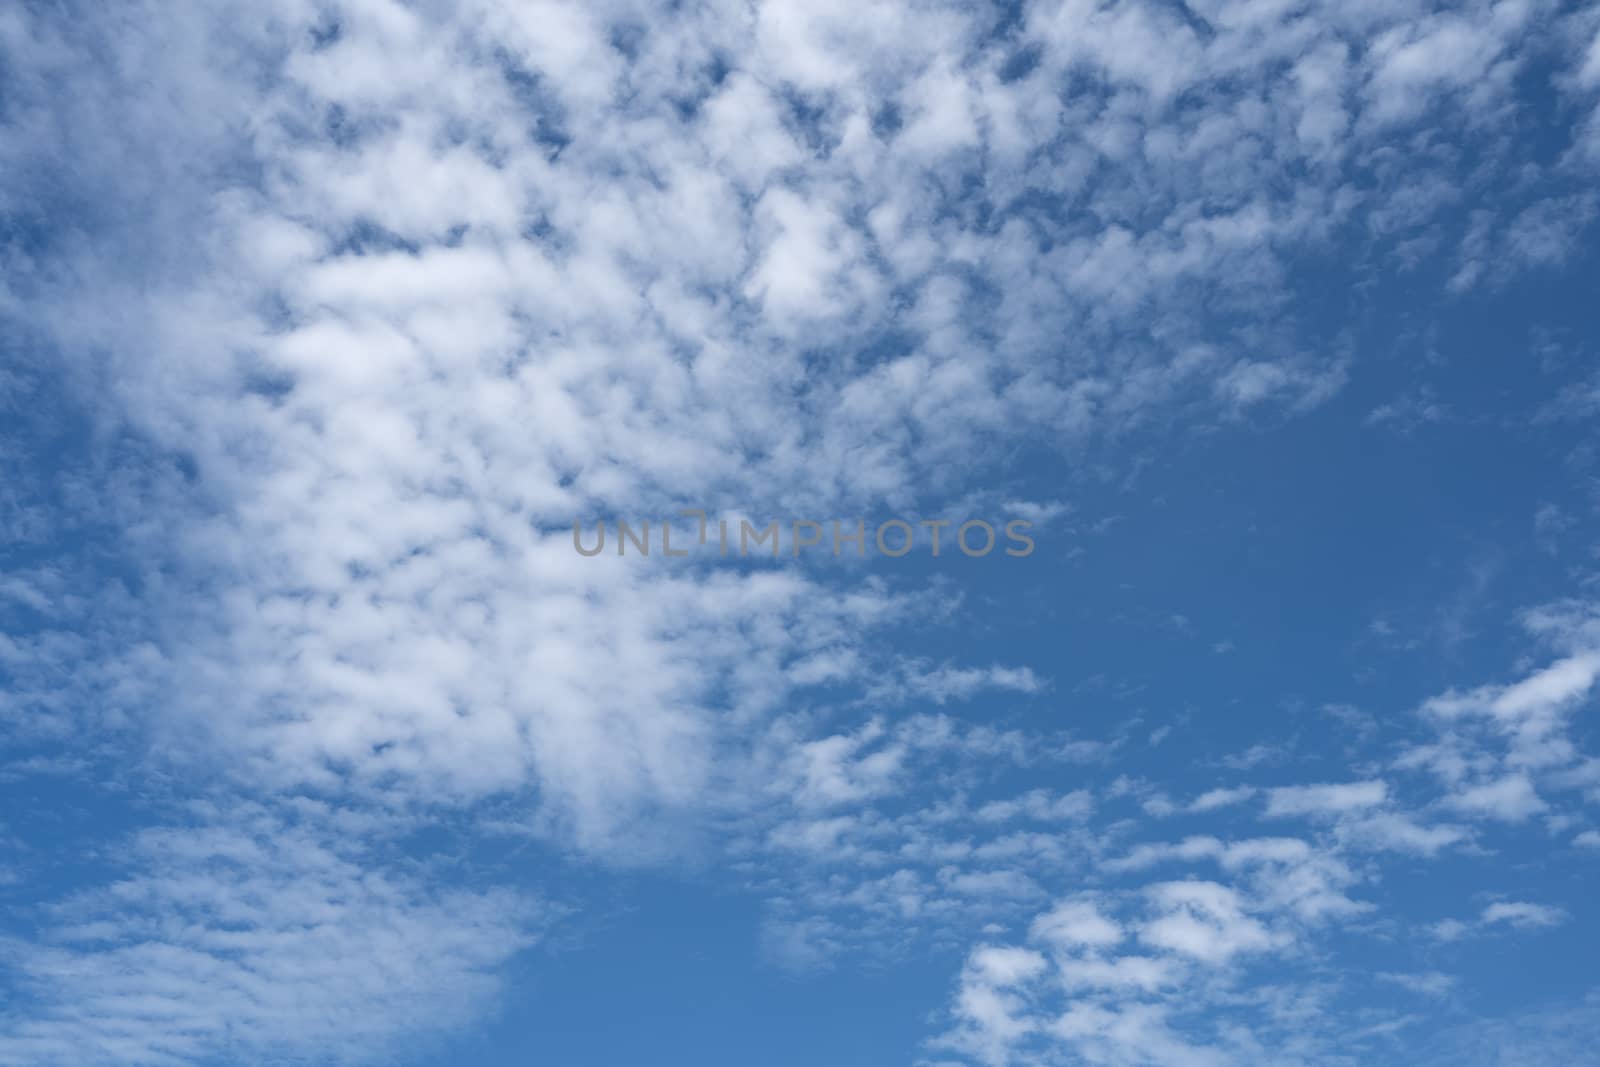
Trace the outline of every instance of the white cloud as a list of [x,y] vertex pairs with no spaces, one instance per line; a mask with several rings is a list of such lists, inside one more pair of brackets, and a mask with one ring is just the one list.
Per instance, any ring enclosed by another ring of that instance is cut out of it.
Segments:
[[1204,813],[1245,802],[1253,797],[1256,791],[1253,787],[1240,786],[1229,788],[1217,788],[1201,794],[1190,803],[1187,810],[1191,813]]
[[[43,191],[92,207],[42,263],[8,243],[0,308],[52,342],[88,404],[161,464],[138,486],[93,486],[143,582],[141,603],[107,593],[88,638],[5,638],[7,718],[67,737],[118,722],[170,772],[220,775],[248,795],[317,794],[357,809],[508,804],[526,833],[613,859],[661,858],[704,834],[767,873],[774,955],[818,964],[848,940],[796,903],[952,929],[1023,915],[1069,870],[1122,844],[1080,826],[1094,811],[1078,782],[992,798],[972,761],[1069,764],[1107,758],[1116,743],[911,717],[892,727],[870,721],[884,703],[1034,696],[1050,685],[1028,665],[888,660],[872,648],[882,628],[936,614],[857,570],[721,569],[661,559],[577,558],[567,537],[574,516],[661,520],[685,506],[751,514],[942,503],[1023,445],[1071,450],[1157,420],[1273,418],[1323,402],[1344,384],[1347,360],[1286,310],[1300,256],[1349,226],[1389,251],[1395,234],[1445,237],[1441,208],[1490,212],[1463,240],[1463,271],[1501,249],[1519,269],[1562,262],[1578,240],[1553,224],[1588,203],[1537,179],[1505,205],[1419,178],[1398,191],[1375,178],[1428,167],[1438,137],[1465,125],[1503,130],[1533,7],[1475,2],[1443,14],[1414,5],[1066,4],[1028,7],[1013,26],[963,4],[709,3],[641,33],[627,5],[474,1],[461,7],[283,2],[177,13],[149,3],[83,26],[35,6],[0,15],[7,74],[0,208],[29,207]],[[70,1004],[129,1021],[125,1063],[211,1048],[225,1017],[244,1056],[388,1045],[469,1015],[522,935],[494,895],[448,894],[315,842],[254,842],[261,863],[198,895],[146,872],[113,943],[22,946],[48,1008],[18,1030],[16,1061],[81,1060],[94,1030]],[[1034,1020],[1020,991],[1054,967],[1083,988],[1181,989],[1187,968],[1242,963],[1358,907],[1338,845],[1439,852],[1465,832],[1392,813],[1382,780],[1271,789],[1267,815],[1334,817],[1328,841],[1197,839],[1130,853],[1125,866],[1201,860],[1240,882],[1168,881],[1098,916],[1153,953],[1051,960],[1031,948],[982,948],[968,965],[960,1011],[972,1055],[1002,1063],[1018,1040],[1051,1036],[1107,1061],[1244,1062],[1184,1037],[1170,1007],[1076,1003]],[[1532,776],[1573,763],[1559,724],[1600,670],[1580,648],[1548,673],[1429,705],[1441,721],[1481,720],[1511,739],[1504,767],[1458,738],[1437,749],[1461,811],[1522,819],[1544,803]],[[951,773],[962,790],[938,813],[895,810],[910,777]],[[243,958],[210,911],[256,900]],[[828,686],[863,694],[837,721],[796,706]],[[135,1020],[126,974],[178,991]],[[325,913],[338,958],[317,971],[306,939]],[[30,579],[8,595],[64,611],[62,591]],[[1197,797],[1197,814],[1246,799],[1244,786]],[[1263,743],[1228,763],[1243,768],[1286,755]],[[290,971],[315,1012],[290,1021]],[[200,916],[163,952],[170,917]]]
[[1378,806],[1384,803],[1387,797],[1387,785],[1379,779],[1347,783],[1324,784],[1275,788],[1269,791],[1266,813],[1269,817],[1340,816]]
[[1118,944],[1126,935],[1121,926],[1101,913],[1091,898],[1063,901],[1050,911],[1035,919],[1030,929],[1030,938],[1069,949],[1081,947],[1102,948]]
[[1471,714],[1485,715],[1503,724],[1517,725],[1544,718],[1568,707],[1588,693],[1600,672],[1600,654],[1586,653],[1565,658],[1512,685],[1503,687],[1485,687],[1465,693],[1452,692],[1429,700],[1424,705],[1423,711],[1448,719]]
[[1497,901],[1486,906],[1475,920],[1444,919],[1434,924],[1428,930],[1439,941],[1452,942],[1473,935],[1482,935],[1499,924],[1521,930],[1548,928],[1560,925],[1569,917],[1563,909],[1549,905],[1514,901]]
[[1083,818],[1092,810],[1092,798],[1086,790],[1079,790],[1057,795],[1045,790],[1035,790],[1014,799],[994,801],[985,804],[975,813],[978,820],[986,822],[1003,822],[1018,818],[1026,818],[1038,821],[1056,821]]
[[1547,805],[1538,795],[1529,779],[1524,775],[1509,775],[1502,778],[1466,788],[1449,796],[1445,801],[1448,806],[1465,813],[1510,822],[1520,822],[1547,809]]
[[1448,995],[1456,986],[1458,980],[1452,976],[1436,971],[1420,973],[1404,973],[1384,972],[1377,975],[1380,980],[1394,984],[1420,995],[1432,997],[1442,997]]
[[1402,852],[1431,856],[1448,847],[1468,841],[1471,835],[1465,828],[1451,824],[1423,824],[1410,816],[1395,812],[1379,812],[1371,815],[1341,822],[1335,830],[1340,839],[1361,848]]
[[1565,921],[1566,915],[1561,909],[1536,903],[1502,901],[1491,904],[1484,909],[1481,920],[1486,924],[1504,923],[1520,928],[1534,928],[1555,926]]
[[1465,14],[1446,13],[1403,23],[1380,36],[1373,44],[1374,69],[1366,90],[1372,104],[1371,119],[1378,123],[1414,118],[1445,92],[1482,92],[1495,81],[1509,76],[1511,64],[1496,65],[1521,32],[1528,5],[1516,3],[1474,4]]
[[908,662],[897,677],[884,678],[868,687],[867,699],[871,701],[894,702],[925,700],[937,705],[969,699],[986,688],[1028,694],[1039,693],[1047,684],[1028,667],[958,667],[946,664],[936,667]]
[[1213,964],[1226,962],[1239,953],[1259,952],[1274,946],[1276,940],[1266,927],[1245,913],[1239,895],[1229,888],[1214,882],[1184,881],[1158,884],[1149,890],[1153,904],[1163,913],[1159,917],[1145,924],[1139,932],[1140,939],[1149,945]]
[[1024,1015],[1024,1001],[1014,988],[1037,977],[1046,968],[1046,959],[1038,953],[1026,948],[989,946],[977,949],[970,956],[964,969],[962,987],[955,1010],[964,1028],[948,1042],[986,1064],[996,1065],[1008,1062],[1007,1047],[1027,1033],[1034,1026]]
[[196,1062],[251,1047],[260,1056],[350,1062],[398,1052],[408,1044],[476,1019],[495,1002],[505,961],[534,942],[541,911],[517,892],[430,889],[414,876],[369,867],[361,849],[340,849],[325,840],[328,830],[287,823],[268,812],[234,811],[225,825],[144,831],[136,840],[130,876],[103,889],[79,892],[58,906],[39,944],[8,944],[17,1009],[0,1040],[0,1063],[27,1067],[105,1062],[144,1066]]
[[[723,737],[705,697],[731,683],[743,711],[848,660],[849,639],[823,644],[774,626],[721,625],[709,656],[694,652],[676,617],[728,618],[812,601],[818,588],[761,577],[716,582],[574,559],[555,530],[575,513],[717,502],[845,505],[908,491],[982,435],[1137,422],[1200,382],[1228,409],[1315,403],[1340,381],[1342,362],[1284,350],[1225,360],[1190,339],[1179,312],[1159,344],[1125,342],[1151,300],[1197,283],[1261,303],[1281,245],[1315,239],[1336,185],[1267,195],[1269,158],[1226,151],[1277,135],[1249,107],[1181,117],[1164,109],[1184,89],[1254,80],[1270,96],[1289,58],[1301,108],[1286,154],[1327,157],[1355,107],[1337,13],[1319,30],[1276,13],[1220,21],[1205,40],[1164,8],[1031,12],[1021,30],[1039,62],[1020,82],[997,76],[1007,57],[982,44],[983,18],[954,9],[846,11],[765,4],[746,19],[716,9],[627,49],[612,47],[619,12],[554,3],[532,13],[483,2],[461,20],[380,3],[351,11],[331,44],[309,48],[312,12],[288,4],[234,43],[277,77],[247,78],[195,48],[164,69],[161,99],[211,102],[207,126],[172,148],[204,173],[214,152],[249,154],[260,180],[184,198],[188,233],[207,234],[201,270],[131,289],[115,258],[83,263],[95,297],[54,288],[34,313],[70,349],[109,342],[119,351],[109,397],[145,436],[192,455],[217,508],[167,517],[179,534],[143,546],[157,560],[180,556],[194,589],[223,587],[219,610],[184,638],[167,675],[224,751],[273,782],[373,782],[397,776],[457,798],[539,786],[551,823],[600,848],[642,809],[690,807],[709,787]],[[1015,227],[986,233],[944,209],[945,169],[1098,201],[1104,226],[1058,233],[1054,252]],[[1492,56],[1523,29],[1499,9],[1475,8],[1457,19],[1362,26],[1382,42],[1374,85],[1434,85],[1439,55]],[[1030,694],[1045,684],[1027,668],[945,665],[903,681],[910,696],[952,701],[991,686]],[[98,81],[63,103],[109,136],[82,180],[110,182],[140,156],[109,132],[120,97],[151,90]],[[1063,106],[1044,86],[1078,68],[1098,71],[1111,94],[1077,136],[1057,144]],[[912,350],[875,366],[848,355],[842,339],[904,332]],[[776,84],[735,68],[719,80],[705,74],[714,56],[763,56]],[[1062,185],[1093,155],[1120,171],[1109,183]],[[795,120],[781,78],[819,95],[814,119]],[[758,636],[788,649],[752,669],[740,643]],[[875,135],[872,117],[891,98],[903,114],[898,134]],[[1001,303],[982,309],[954,266],[995,287]],[[1083,343],[1057,360],[1053,329],[1076,320]],[[868,625],[888,608],[837,613],[829,626]],[[197,41],[222,30],[199,17],[173,34]],[[240,147],[220,136],[248,114],[254,140]],[[1200,184],[1188,193],[1172,181],[1176,166],[1199,167]],[[1122,209],[1129,194],[1156,206],[1145,224]],[[271,398],[246,385],[261,374],[283,384]],[[42,93],[45,58],[18,75]],[[345,134],[318,137],[336,108]],[[880,294],[906,289],[905,315]]]

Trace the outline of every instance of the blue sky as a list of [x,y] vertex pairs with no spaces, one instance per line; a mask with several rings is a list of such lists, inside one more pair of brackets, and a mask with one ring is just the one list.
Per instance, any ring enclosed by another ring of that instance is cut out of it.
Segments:
[[[761,3],[270,2],[196,10],[22,2],[0,16],[0,1065],[830,1065],[1183,1067],[1585,1063],[1600,1036],[1593,892],[1600,858],[1600,568],[1594,219],[1600,208],[1600,7],[1542,0],[1353,2]],[[1031,521],[1032,555],[795,558],[579,556],[572,523],[663,521],[689,507],[732,522]]]

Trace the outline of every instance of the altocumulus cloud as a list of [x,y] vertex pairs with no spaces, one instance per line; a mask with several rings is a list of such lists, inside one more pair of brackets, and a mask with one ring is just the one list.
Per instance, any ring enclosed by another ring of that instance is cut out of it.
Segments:
[[[1593,214],[1600,106],[1594,10],[1537,2],[907,4],[853,2],[646,4],[282,0],[194,9],[12,5],[0,17],[1,312],[13,335],[0,400],[22,413],[40,397],[93,428],[58,482],[18,470],[4,519],[19,564],[6,572],[0,721],[19,756],[147,798],[153,825],[111,835],[103,881],[37,897],[29,928],[3,942],[9,993],[0,1063],[182,1064],[207,1058],[381,1059],[417,1036],[461,1028],[495,1003],[506,966],[555,913],[537,888],[493,876],[451,889],[397,841],[431,820],[520,833],[603,864],[728,854],[764,900],[778,956],[824,967],[847,945],[955,938],[969,949],[936,1050],[994,1066],[1044,1055],[1107,1063],[1334,1062],[1336,991],[1304,972],[1313,947],[1375,907],[1356,897],[1379,850],[1434,855],[1570,804],[1597,785],[1567,721],[1594,681],[1600,640],[1583,604],[1554,605],[1528,620],[1555,660],[1520,681],[1440,694],[1418,711],[1416,736],[1350,780],[1258,781],[1199,796],[1193,814],[1265,803],[1266,835],[1149,841],[1086,792],[1022,790],[979,800],[1000,768],[1076,768],[1112,760],[1127,740],[972,724],[922,706],[1049,694],[1047,672],[1021,664],[931,659],[879,639],[952,612],[957,593],[800,568],[640,567],[571,553],[573,516],[711,507],[751,514],[941,513],[1026,448],[1089,454],[1166,421],[1268,425],[1316,411],[1347,385],[1350,344],[1296,312],[1308,273],[1333,272],[1350,286],[1419,278],[1424,257],[1448,263],[1438,290],[1484,291],[1569,262]],[[1518,81],[1536,60],[1562,110],[1559,151],[1518,132],[1546,115]],[[1535,930],[1546,913],[1493,904],[1482,922]],[[825,696],[861,713],[844,727],[812,710]],[[49,436],[25,418],[7,461]],[[995,921],[1027,931],[1012,944],[985,943]]]

